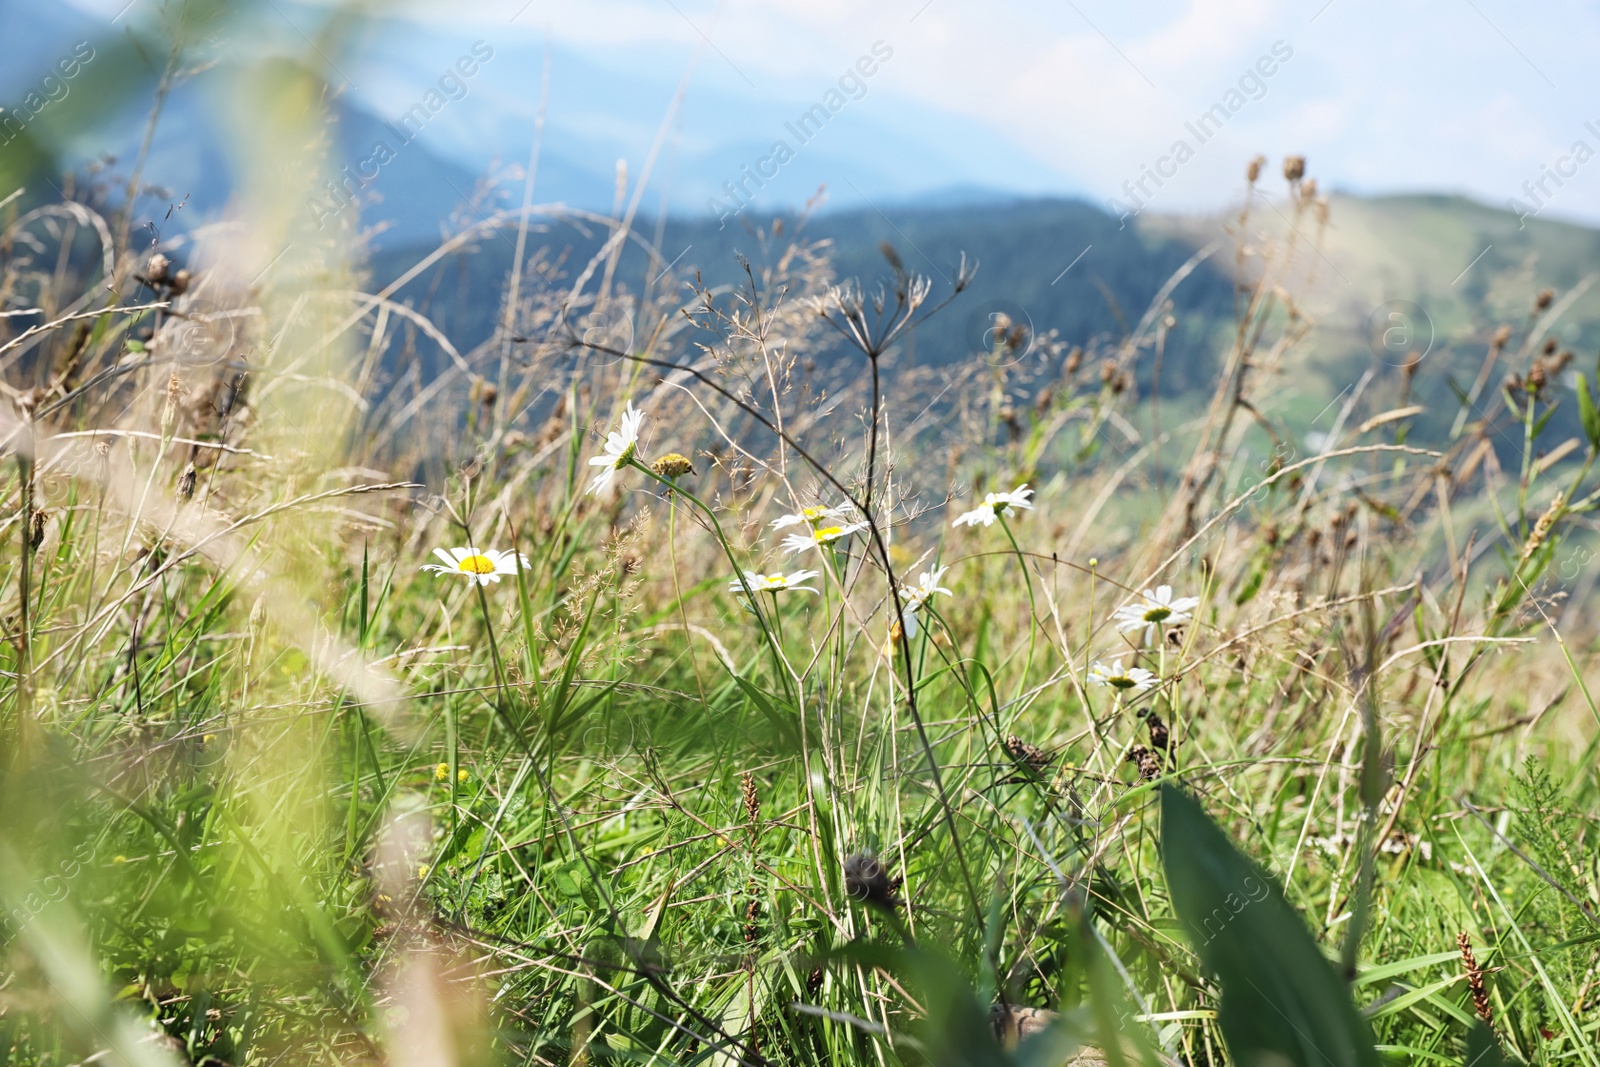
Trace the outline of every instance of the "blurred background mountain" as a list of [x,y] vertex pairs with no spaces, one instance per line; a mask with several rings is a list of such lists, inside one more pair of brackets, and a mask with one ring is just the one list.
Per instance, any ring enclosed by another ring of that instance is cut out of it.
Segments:
[[[833,85],[819,85],[817,99],[739,91],[734,62],[709,49],[698,62],[732,66],[682,100],[657,67],[601,61],[596,52],[546,44],[538,32],[481,36],[470,24],[418,34],[415,24],[377,15],[340,30],[339,47],[319,45],[327,14],[314,8],[277,3],[241,10],[227,31],[232,41],[255,34],[261,48],[323,55],[332,95],[327,168],[356,190],[359,207],[346,207],[338,189],[307,210],[368,229],[372,280],[379,286],[398,276],[447,236],[491,213],[520,205],[530,148],[538,143],[534,201],[608,215],[636,207],[635,230],[655,236],[679,280],[700,273],[709,285],[738,281],[738,254],[759,261],[774,216],[806,240],[826,240],[839,277],[882,277],[881,245],[893,245],[911,270],[948,284],[963,253],[981,268],[957,313],[916,336],[903,358],[932,364],[964,358],[985,347],[998,316],[1069,345],[1111,344],[1128,334],[1170,276],[1201,249],[1211,250],[1170,296],[1173,319],[1159,384],[1148,375],[1141,385],[1175,397],[1210,385],[1219,338],[1233,327],[1232,244],[1213,244],[1237,219],[1229,212],[1147,212],[1121,219],[1074,192],[1062,175],[951,113],[881,94],[868,109],[847,95],[819,132],[795,124]],[[1549,330],[1558,345],[1584,354],[1600,347],[1600,294],[1589,287],[1600,252],[1600,231],[1546,218],[1524,220],[1461,196],[1332,196],[1326,225],[1292,218],[1271,170],[1245,232],[1302,241],[1304,313],[1318,325],[1278,400],[1313,417],[1369,367],[1385,375],[1413,354],[1431,362],[1441,400],[1472,377],[1497,326],[1527,322],[1527,294],[1548,286],[1570,297]],[[238,180],[220,109],[229,54],[219,47],[211,67],[202,41],[195,68],[167,98],[142,174],[145,190],[134,221],[164,240],[223,212]],[[427,308],[463,351],[491,336],[514,249],[511,240],[487,235],[448,260],[451,299],[433,303],[440,276],[422,275],[398,295]],[[82,40],[113,41],[128,27],[57,1],[0,5],[0,37],[16,60],[0,68],[0,101],[23,100],[52,59]],[[64,165],[80,171],[98,158],[108,174],[136,157],[153,94],[145,86],[62,147]],[[552,262],[582,262],[599,247],[598,230],[554,222],[530,232],[530,250]],[[618,280],[638,292],[660,275],[663,262],[630,250]],[[1406,304],[1405,354],[1380,344],[1396,301]],[[796,150],[772,178],[749,178],[780,140]],[[878,75],[894,64],[892,45],[878,48]],[[878,91],[866,75],[857,78],[863,98]],[[30,198],[61,194],[35,185]]]

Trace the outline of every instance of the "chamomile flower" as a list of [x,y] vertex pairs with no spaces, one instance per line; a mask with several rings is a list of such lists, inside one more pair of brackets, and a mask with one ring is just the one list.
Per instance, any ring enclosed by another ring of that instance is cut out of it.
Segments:
[[805,507],[799,513],[783,515],[769,524],[774,529],[781,529],[797,525],[808,524],[814,527],[829,519],[845,518],[852,514],[853,510],[849,504],[830,507],[819,506]]
[[953,522],[953,526],[973,526],[982,525],[987,527],[993,524],[999,516],[1010,510],[1033,509],[1033,504],[1030,498],[1034,492],[1024,484],[1009,492],[986,494],[984,501],[976,508],[961,515]]
[[918,584],[914,587],[902,587],[900,592],[902,597],[901,614],[905,621],[905,630],[911,637],[915,637],[919,629],[918,613],[932,598],[935,594],[953,595],[949,589],[940,586],[943,575],[950,569],[946,566],[920,574]]
[[1114,660],[1109,667],[1102,662],[1097,661],[1091,666],[1088,678],[1089,684],[1095,686],[1109,686],[1120,691],[1131,691],[1136,694],[1141,693],[1153,687],[1157,679],[1154,673],[1146,669],[1138,667],[1124,668],[1121,658]]
[[786,554],[802,550],[825,545],[844,539],[868,526],[864,521],[843,525],[816,526],[805,533],[792,534],[783,539],[782,546]]
[[1195,597],[1174,597],[1171,585],[1161,585],[1153,593],[1147,589],[1142,592],[1140,600],[1117,609],[1114,618],[1118,631],[1125,634],[1143,632],[1143,641],[1146,646],[1158,643],[1163,626],[1189,621],[1200,600]]
[[449,549],[435,548],[433,553],[441,560],[441,564],[426,564],[420,569],[445,574],[459,574],[484,585],[499,582],[503,576],[517,574],[517,561],[520,557],[524,569],[529,566],[527,558],[511,551],[503,552],[491,549],[481,549],[469,546]]
[[[771,574],[762,574],[751,571],[744,571],[745,582],[752,592],[777,592],[785,590],[801,590],[816,592],[813,587],[801,584],[817,576],[820,572],[812,570],[800,570],[786,575],[780,572]],[[737,579],[732,579],[729,586],[729,592],[740,593],[744,592],[744,585]]]
[[930,600],[936,594],[953,595],[951,591],[939,584],[950,567],[942,566],[930,572],[923,572],[919,577],[917,585],[913,587],[902,587],[901,594],[906,604],[919,608]]
[[637,452],[640,426],[643,418],[643,413],[634,408],[631,399],[626,403],[620,430],[608,432],[603,454],[590,458],[588,465],[601,468],[589,485],[588,493],[596,493],[608,487],[618,471],[628,465]]

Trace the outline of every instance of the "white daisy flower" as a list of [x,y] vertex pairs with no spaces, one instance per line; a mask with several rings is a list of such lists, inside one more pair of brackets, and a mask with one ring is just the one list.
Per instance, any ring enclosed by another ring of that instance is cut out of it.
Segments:
[[921,606],[929,601],[936,594],[953,595],[950,590],[939,585],[949,566],[942,566],[930,572],[923,572],[919,577],[917,585],[909,588],[901,587],[901,594],[907,605]]
[[865,521],[844,525],[817,526],[806,533],[792,534],[785,538],[782,544],[785,554],[824,545],[846,538],[854,533],[867,528]]
[[1157,680],[1156,675],[1147,669],[1136,667],[1124,668],[1123,662],[1119,657],[1109,667],[1102,662],[1097,661],[1091,666],[1088,679],[1089,683],[1094,686],[1109,686],[1121,691],[1131,690],[1135,694],[1143,692],[1153,687]]
[[[782,573],[762,574],[748,570],[743,572],[745,581],[752,592],[776,592],[786,590],[801,590],[817,592],[813,587],[801,584],[817,576],[820,572],[812,570],[800,570],[787,575]],[[729,586],[729,592],[740,593],[744,592],[744,585],[737,579],[732,579]]]
[[630,398],[626,404],[620,430],[608,433],[604,446],[604,453],[589,460],[589,465],[602,468],[591,481],[587,492],[592,494],[608,487],[617,473],[632,460],[637,450],[640,426],[643,418],[643,413],[634,408]]
[[1114,618],[1118,631],[1125,634],[1144,632],[1143,641],[1146,646],[1158,643],[1162,626],[1182,623],[1190,620],[1192,611],[1201,603],[1197,597],[1173,597],[1172,586],[1161,585],[1153,593],[1148,589],[1141,592],[1142,602],[1134,602],[1117,609]]
[[481,585],[500,582],[502,576],[517,574],[517,561],[520,557],[524,569],[529,566],[527,558],[511,551],[503,552],[491,549],[481,549],[469,546],[449,549],[435,548],[434,553],[443,564],[425,564],[420,569],[445,574],[458,574],[477,581]]
[[902,602],[901,611],[909,636],[915,637],[919,629],[917,612],[930,601],[935,594],[953,595],[950,590],[938,585],[949,568],[945,566],[920,574],[918,584],[914,587],[901,587]]
[[829,518],[845,518],[853,514],[853,509],[849,504],[831,507],[817,506],[803,508],[799,513],[783,515],[769,524],[774,529],[781,529],[796,525],[809,524],[814,527]]
[[1009,492],[1001,493],[988,493],[982,503],[976,508],[959,516],[953,523],[954,526],[976,526],[980,524],[986,527],[992,525],[1001,514],[1013,509],[1033,509],[1033,504],[1030,498],[1034,492],[1024,484]]

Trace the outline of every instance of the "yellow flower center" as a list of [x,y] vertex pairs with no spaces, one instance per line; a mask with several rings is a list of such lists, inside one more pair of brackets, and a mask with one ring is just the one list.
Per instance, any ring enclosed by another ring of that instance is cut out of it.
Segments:
[[1136,683],[1132,678],[1124,675],[1107,678],[1109,683],[1113,687],[1120,689],[1125,689],[1134,687]]
[[842,527],[838,526],[830,526],[817,529],[814,534],[816,541],[821,542],[829,541],[842,536],[844,532]]
[[1171,609],[1164,606],[1156,606],[1148,609],[1144,614],[1144,618],[1147,622],[1158,623],[1168,618],[1172,613]]
[[806,521],[814,523],[826,516],[827,509],[822,507],[808,507],[803,509],[801,515]]
[[468,556],[462,559],[458,565],[459,570],[465,573],[476,574],[487,574],[494,573],[496,569],[495,563],[486,556],[478,554]]

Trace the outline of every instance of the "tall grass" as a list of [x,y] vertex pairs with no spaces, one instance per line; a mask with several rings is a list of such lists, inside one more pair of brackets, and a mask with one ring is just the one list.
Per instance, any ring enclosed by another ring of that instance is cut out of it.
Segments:
[[[1297,303],[1327,210],[1308,178],[1266,191],[1253,164],[1245,206],[1230,223],[1239,310],[1208,402],[1143,394],[1172,323],[1167,286],[1127,336],[1070,344],[1002,321],[963,365],[922,368],[906,357],[917,332],[943,329],[974,267],[956,262],[923,279],[887,247],[882,277],[842,281],[800,223],[752,230],[741,282],[717,289],[675,272],[630,221],[546,205],[477,215],[399,282],[371,291],[359,232],[324,233],[300,210],[320,171],[321,82],[282,63],[250,71],[252,177],[226,220],[148,247],[112,188],[6,202],[0,249],[0,334],[6,388],[0,805],[0,1062],[791,1063],[1060,1061],[1080,1042],[1112,1061],[1228,1062],[1234,976],[1210,944],[1258,945],[1268,905],[1191,916],[1171,881],[1185,842],[1219,871],[1235,860],[1199,828],[1162,848],[1161,790],[1184,790],[1272,877],[1371,1032],[1355,1041],[1398,1060],[1464,1062],[1475,1018],[1511,1060],[1597,1062],[1593,627],[1563,596],[1586,569],[1600,421],[1537,313],[1492,340],[1485,375],[1513,377],[1468,399],[1448,439],[1412,441],[1412,381],[1450,368],[1380,366],[1337,400],[1337,430],[1315,451],[1273,400],[1315,329]],[[463,353],[433,323],[422,284],[502,236],[518,250],[494,337]],[[437,547],[518,552],[495,584],[420,570]],[[602,492],[585,490],[627,401],[645,413],[638,448]],[[1161,585],[1199,603],[1145,631],[1115,619]],[[566,263],[532,224],[610,234],[592,261]],[[988,1010],[1001,1022],[1042,1007],[1060,1021],[1013,1053]],[[985,526],[952,520],[1025,483],[1035,495]],[[1555,405],[1581,405],[1587,440],[1548,441]],[[783,536],[858,522],[855,533],[785,556]],[[1263,199],[1294,220],[1282,242],[1259,234]],[[815,570],[807,590],[761,591],[761,576]],[[623,256],[632,245],[658,264],[639,287]],[[806,507],[843,508],[836,518],[771,526]]]

